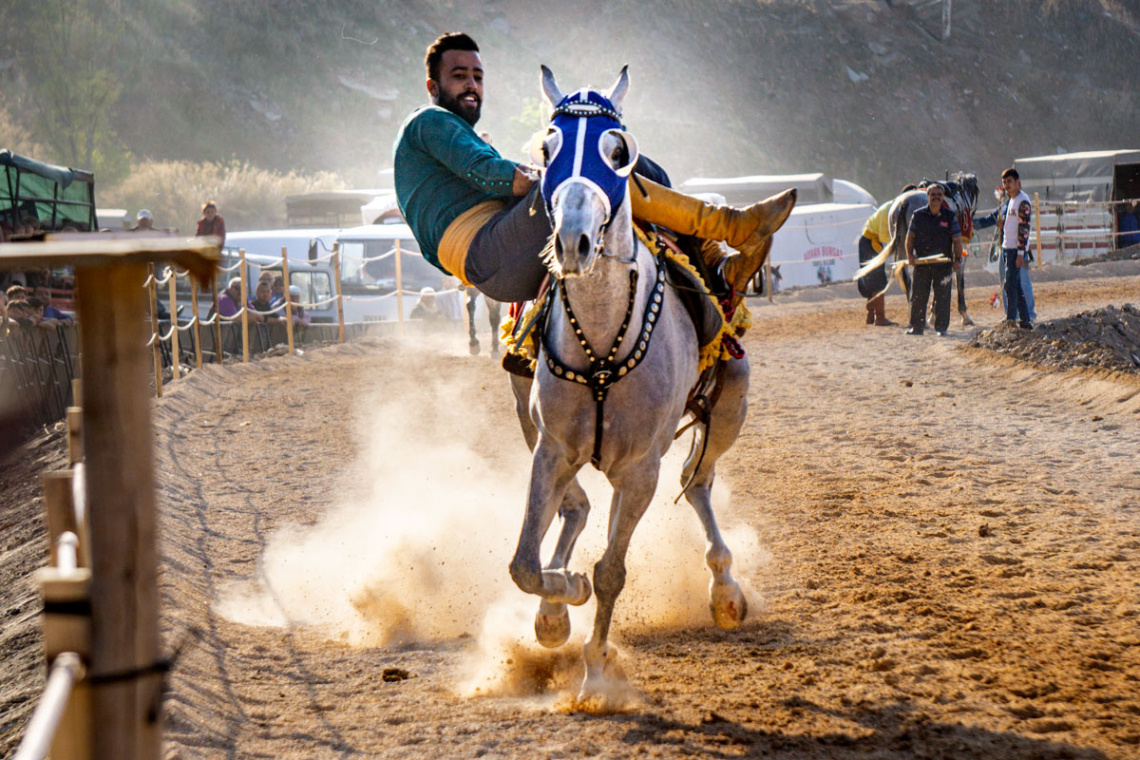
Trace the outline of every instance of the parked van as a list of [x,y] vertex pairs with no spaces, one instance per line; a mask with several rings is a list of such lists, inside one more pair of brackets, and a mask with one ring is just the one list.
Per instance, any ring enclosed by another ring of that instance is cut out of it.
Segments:
[[[337,230],[324,228],[308,230],[273,230],[229,233],[222,249],[219,265],[224,271],[219,271],[216,284],[219,293],[224,290],[229,280],[240,276],[237,266],[241,250],[245,250],[248,295],[251,299],[261,272],[267,270],[279,275],[283,273],[281,252],[284,247],[288,257],[290,273],[289,284],[301,288],[301,304],[319,304],[305,307],[313,323],[333,323],[337,321],[333,267],[330,259],[326,258],[336,238]],[[186,307],[181,314],[188,316],[191,297],[189,281],[183,278],[178,281],[178,302]],[[206,319],[213,304],[212,294],[207,290],[199,290],[199,317]],[[164,300],[165,293],[159,293],[160,300]]]
[[[377,322],[397,319],[397,304],[402,300],[403,317],[407,320],[423,288],[430,288],[437,292],[457,288],[458,279],[446,275],[425,260],[409,227],[401,222],[361,226],[343,230],[337,236],[340,254],[342,291],[345,296],[345,322]],[[461,319],[460,307],[463,302],[461,292],[438,296],[438,302],[454,320]],[[399,278],[404,297],[397,299],[397,255],[399,255]]]

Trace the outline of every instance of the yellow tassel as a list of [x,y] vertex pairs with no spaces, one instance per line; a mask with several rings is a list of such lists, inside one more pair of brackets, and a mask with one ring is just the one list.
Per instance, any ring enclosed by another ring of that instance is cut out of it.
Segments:
[[[518,344],[514,334],[515,320],[509,317],[502,322],[500,327],[501,339],[506,351],[518,355],[524,356],[530,360],[530,369],[535,370],[537,356],[537,329],[532,329],[523,341],[522,345]],[[542,297],[531,302],[521,317],[523,324],[529,324],[542,308],[551,291],[547,290]]]

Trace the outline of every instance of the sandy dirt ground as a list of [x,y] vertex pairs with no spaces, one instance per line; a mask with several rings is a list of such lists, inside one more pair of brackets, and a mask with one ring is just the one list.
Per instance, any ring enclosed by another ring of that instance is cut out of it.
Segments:
[[[486,356],[469,358],[459,337],[417,352],[395,341],[374,341],[240,366],[205,369],[180,382],[155,406],[165,642],[188,642],[169,680],[164,747],[168,758],[569,758],[573,757],[1000,758],[1139,758],[1140,745],[1140,377],[1097,370],[1041,368],[967,344],[975,331],[997,325],[987,286],[971,291],[976,328],[953,326],[947,339],[864,326],[862,302],[843,285],[759,304],[745,344],[753,363],[749,421],[718,469],[718,510],[753,612],[740,630],[720,632],[708,620],[700,527],[678,493],[675,461],[630,551],[629,583],[618,605],[614,636],[629,683],[623,710],[601,715],[574,709],[581,635],[593,601],[575,619],[576,639],[552,653],[530,643],[535,602],[513,589],[506,569],[521,524],[528,464],[504,374]],[[31,474],[62,462],[58,435],[31,443],[21,462],[2,471],[0,750],[10,754],[43,683],[38,647],[38,602],[29,574],[46,556],[40,498]],[[1111,304],[1140,303],[1140,275],[1039,282],[1036,295],[1042,322]],[[596,475],[583,477],[595,509],[571,568],[588,571],[601,545],[609,493]],[[902,320],[902,298],[892,293],[887,316]]]

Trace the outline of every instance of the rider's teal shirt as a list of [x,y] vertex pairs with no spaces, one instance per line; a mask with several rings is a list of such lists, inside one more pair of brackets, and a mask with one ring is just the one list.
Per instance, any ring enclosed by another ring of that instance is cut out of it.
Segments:
[[485,201],[510,197],[516,163],[504,158],[475,132],[471,125],[457,115],[439,106],[427,105],[413,111],[401,125],[394,147],[394,179],[399,209],[411,228],[425,258],[446,273],[438,258],[439,244],[448,226],[464,212]]

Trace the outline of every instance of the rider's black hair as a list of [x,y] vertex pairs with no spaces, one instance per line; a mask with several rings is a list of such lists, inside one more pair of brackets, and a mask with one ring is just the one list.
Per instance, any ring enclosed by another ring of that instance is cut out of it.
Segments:
[[425,67],[428,79],[438,82],[440,77],[439,66],[443,53],[449,50],[455,50],[479,52],[479,48],[476,42],[466,33],[458,32],[449,32],[440,36],[428,47],[425,59]]

